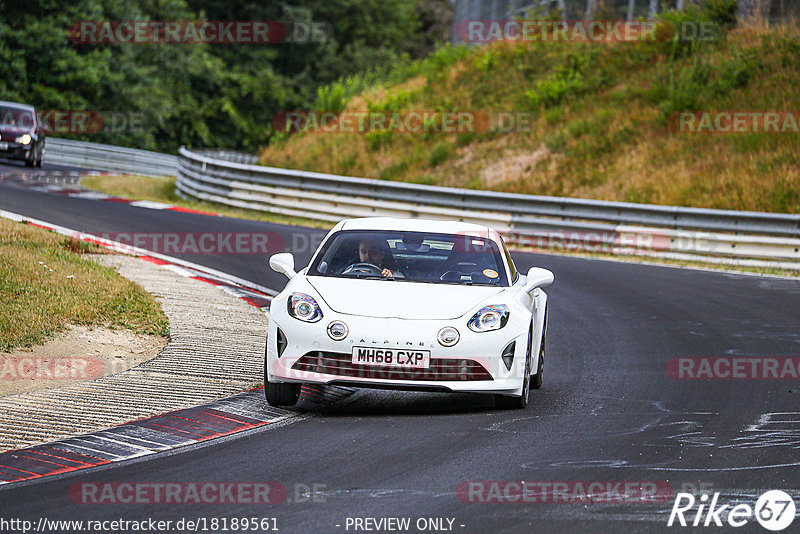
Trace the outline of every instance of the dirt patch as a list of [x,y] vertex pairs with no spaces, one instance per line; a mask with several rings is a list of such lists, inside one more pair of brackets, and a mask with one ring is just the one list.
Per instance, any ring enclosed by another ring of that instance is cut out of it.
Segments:
[[539,148],[534,151],[521,151],[511,154],[507,154],[501,159],[486,165],[481,173],[482,182],[487,189],[500,189],[502,184],[531,176],[537,163],[553,155],[543,143]]
[[44,344],[30,348],[14,350],[10,353],[0,353],[0,397],[33,391],[64,387],[108,375],[115,374],[140,364],[157,356],[167,343],[167,338],[135,333],[125,329],[113,329],[102,327],[72,326]]

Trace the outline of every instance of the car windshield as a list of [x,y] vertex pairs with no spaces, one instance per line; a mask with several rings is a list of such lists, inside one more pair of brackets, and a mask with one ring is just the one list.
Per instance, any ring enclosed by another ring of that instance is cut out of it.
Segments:
[[14,129],[33,129],[34,123],[33,114],[28,110],[16,108],[0,106],[0,127]]
[[340,231],[328,239],[307,272],[311,276],[339,277],[459,285],[477,285],[508,286],[507,279],[501,253],[495,242],[487,238],[461,234],[446,234],[419,232],[379,231]]

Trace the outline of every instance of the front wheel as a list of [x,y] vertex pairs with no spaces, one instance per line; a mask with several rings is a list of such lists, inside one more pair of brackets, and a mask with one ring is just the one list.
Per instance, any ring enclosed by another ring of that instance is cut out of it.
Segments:
[[269,339],[267,339],[265,348],[264,371],[264,388],[266,400],[270,406],[295,406],[300,396],[301,388],[301,384],[297,383],[284,383],[270,382],[268,378],[268,374],[267,370],[268,360],[267,356]]
[[531,329],[529,336],[528,345],[526,353],[526,362],[523,376],[522,393],[519,397],[495,394],[495,406],[500,409],[524,409],[527,405],[532,380],[530,375],[531,367],[531,348],[533,337],[533,330]]
[[277,383],[265,381],[264,387],[266,400],[272,406],[295,406],[300,396],[301,385],[297,383]]

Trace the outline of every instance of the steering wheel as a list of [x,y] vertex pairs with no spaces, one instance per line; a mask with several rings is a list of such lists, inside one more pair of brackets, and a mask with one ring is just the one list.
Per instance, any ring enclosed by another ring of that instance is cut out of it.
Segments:
[[365,274],[382,275],[383,269],[373,264],[367,263],[355,263],[350,265],[342,271],[342,274],[349,274],[354,273]]

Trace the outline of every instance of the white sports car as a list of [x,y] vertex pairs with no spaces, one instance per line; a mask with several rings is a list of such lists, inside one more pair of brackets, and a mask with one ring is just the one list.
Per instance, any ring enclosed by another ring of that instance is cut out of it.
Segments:
[[525,275],[519,274],[500,235],[490,228],[476,224],[415,219],[367,218],[340,221],[326,236],[307,267],[296,273],[291,253],[276,254],[270,258],[270,266],[290,279],[284,290],[271,301],[265,363],[265,394],[270,405],[289,406],[297,403],[302,383],[311,383],[412,390],[493,393],[499,408],[525,408],[530,388],[538,389],[542,385],[548,296],[540,288],[552,284],[554,277],[550,271],[534,267]]

